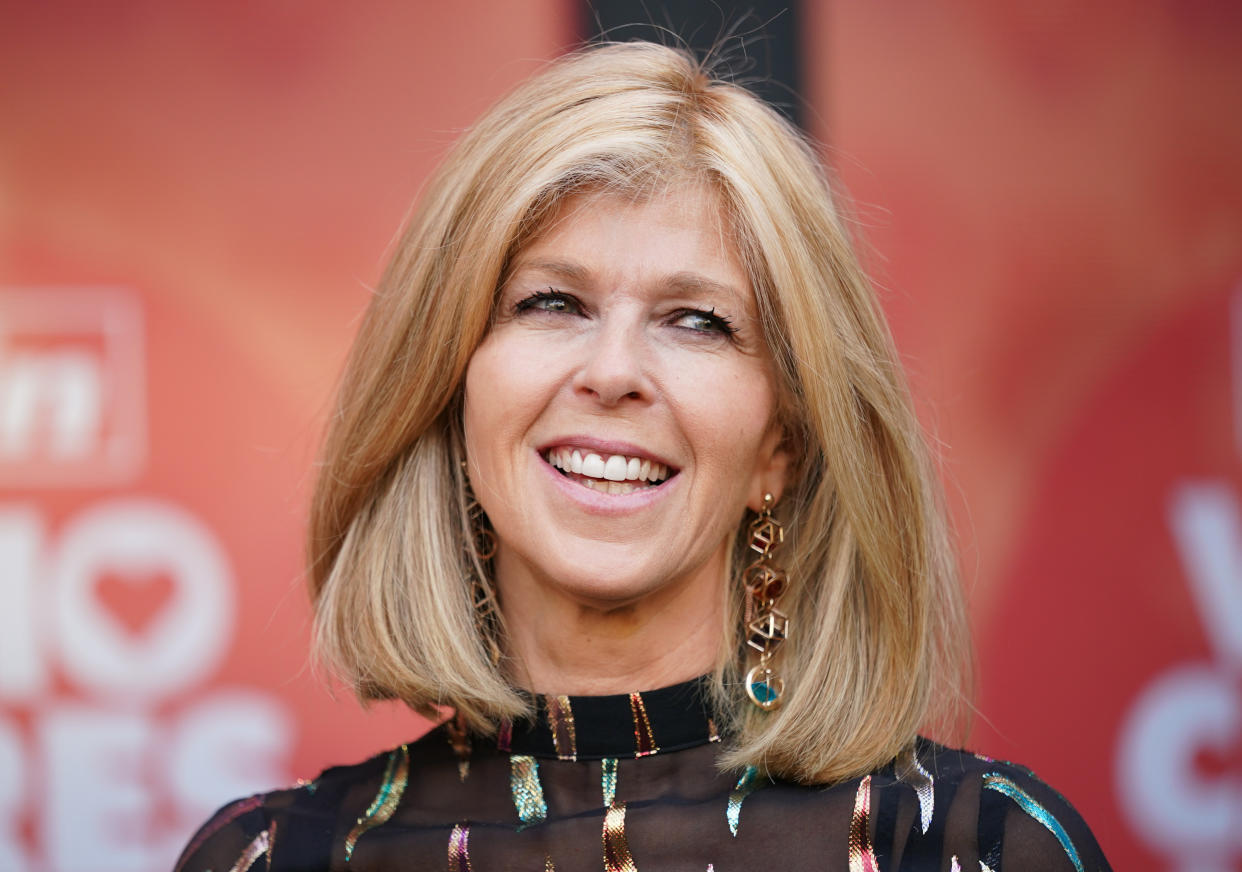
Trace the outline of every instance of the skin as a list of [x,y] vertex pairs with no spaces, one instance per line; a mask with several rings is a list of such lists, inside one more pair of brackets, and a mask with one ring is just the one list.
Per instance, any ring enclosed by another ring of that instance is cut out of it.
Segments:
[[[493,325],[467,370],[464,420],[470,480],[497,533],[496,579],[516,681],[536,693],[574,694],[624,693],[684,681],[712,669],[721,643],[728,549],[746,508],[759,509],[767,492],[779,499],[788,463],[775,417],[777,398],[772,363],[763,340],[752,288],[710,189],[684,184],[640,200],[605,194],[580,194],[565,201],[544,232],[520,252],[501,292]],[[661,485],[615,495],[591,489],[547,463],[547,450],[558,447],[654,459],[676,471]]]

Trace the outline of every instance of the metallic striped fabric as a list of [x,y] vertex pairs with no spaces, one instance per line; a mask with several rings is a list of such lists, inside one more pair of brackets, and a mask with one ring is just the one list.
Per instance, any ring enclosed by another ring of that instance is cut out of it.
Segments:
[[402,745],[390,752],[384,777],[379,790],[364,815],[360,816],[346,838],[344,848],[346,863],[351,859],[358,840],[364,833],[387,822],[392,816],[406,788],[409,770],[409,754],[407,745]]
[[542,822],[547,818],[547,809],[539,776],[538,763],[534,757],[526,755],[511,755],[510,760],[511,775],[510,782],[513,803],[521,822],[520,829]]
[[451,832],[448,847],[448,872],[472,872],[469,857],[469,827],[461,824],[456,824]]
[[655,740],[643,698],[640,693],[631,693],[630,700],[633,719],[635,742],[635,757],[642,757],[658,753],[659,748]]
[[601,762],[601,784],[604,809],[610,807],[615,799],[617,784],[617,772],[618,762],[617,758],[604,758]]
[[898,756],[897,767],[900,779],[915,790],[920,806],[920,827],[923,834],[927,834],[934,812],[934,779],[930,772],[921,764],[913,749],[908,749]]
[[545,696],[548,721],[553,737],[558,759],[575,761],[577,757],[576,731],[571,703],[569,696]]
[[248,872],[259,858],[269,853],[271,846],[271,829],[262,831],[248,846],[228,872]]
[[739,829],[742,804],[746,797],[761,785],[759,770],[754,766],[749,766],[739,779],[734,789],[730,794],[726,811],[726,816],[731,834],[736,837]]
[[637,867],[631,855],[625,831],[626,804],[614,802],[607,811],[603,829],[603,855],[605,872],[637,872]]
[[1084,868],[1078,852],[1068,834],[1060,822],[1029,794],[1008,778],[998,773],[988,773],[983,776],[983,788],[999,792],[1013,799],[1024,812],[1044,826],[1055,836],[1068,857],[1078,872],[1084,872]]
[[870,774],[862,779],[857,790],[848,839],[849,872],[879,872],[878,862],[871,841],[870,832],[871,777]]

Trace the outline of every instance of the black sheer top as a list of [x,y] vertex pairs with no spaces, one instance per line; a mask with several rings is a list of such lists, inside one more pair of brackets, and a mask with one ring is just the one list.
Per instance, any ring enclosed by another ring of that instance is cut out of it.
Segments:
[[824,788],[770,779],[753,769],[723,774],[716,767],[720,738],[696,681],[648,692],[599,697],[540,697],[536,720],[505,725],[496,739],[471,738],[449,721],[421,738],[357,765],[333,768],[303,786],[238,800],[222,808],[191,840],[177,866],[178,872],[449,870],[453,872],[703,870],[938,870],[1011,870],[1105,870],[1110,868],[1089,829],[1067,801],[1024,768],[922,740],[892,763],[863,777]]

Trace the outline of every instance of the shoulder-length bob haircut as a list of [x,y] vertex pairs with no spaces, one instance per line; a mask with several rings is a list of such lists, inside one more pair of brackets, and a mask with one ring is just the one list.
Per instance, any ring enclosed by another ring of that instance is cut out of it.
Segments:
[[592,48],[558,59],[502,100],[461,137],[429,182],[401,238],[360,328],[342,383],[313,498],[308,545],[317,656],[364,699],[395,698],[432,717],[436,706],[453,706],[475,731],[491,732],[500,719],[528,713],[530,699],[513,688],[475,627],[471,579],[488,568],[475,556],[462,472],[461,399],[466,366],[485,334],[509,264],[566,197],[591,189],[645,197],[685,180],[714,188],[751,282],[779,385],[779,415],[796,461],[777,514],[788,534],[780,554],[792,584],[781,602],[793,629],[777,663],[788,684],[780,710],[762,714],[745,699],[740,677],[745,672],[741,623],[747,523],[740,523],[728,587],[727,625],[714,684],[715,703],[731,741],[723,766],[756,765],[768,773],[806,783],[829,783],[871,770],[895,758],[946,701],[958,701],[967,634],[937,479],[915,418],[885,321],[857,261],[823,169],[811,147],[787,121],[743,88],[714,78],[688,53],[652,44],[627,43]]

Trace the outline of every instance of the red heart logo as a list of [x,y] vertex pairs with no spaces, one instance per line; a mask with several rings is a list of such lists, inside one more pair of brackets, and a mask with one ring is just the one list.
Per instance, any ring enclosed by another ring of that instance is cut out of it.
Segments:
[[142,635],[153,620],[167,605],[173,594],[174,583],[171,574],[164,569],[145,572],[106,571],[100,574],[96,583],[96,594],[99,600],[115,620],[132,636]]

